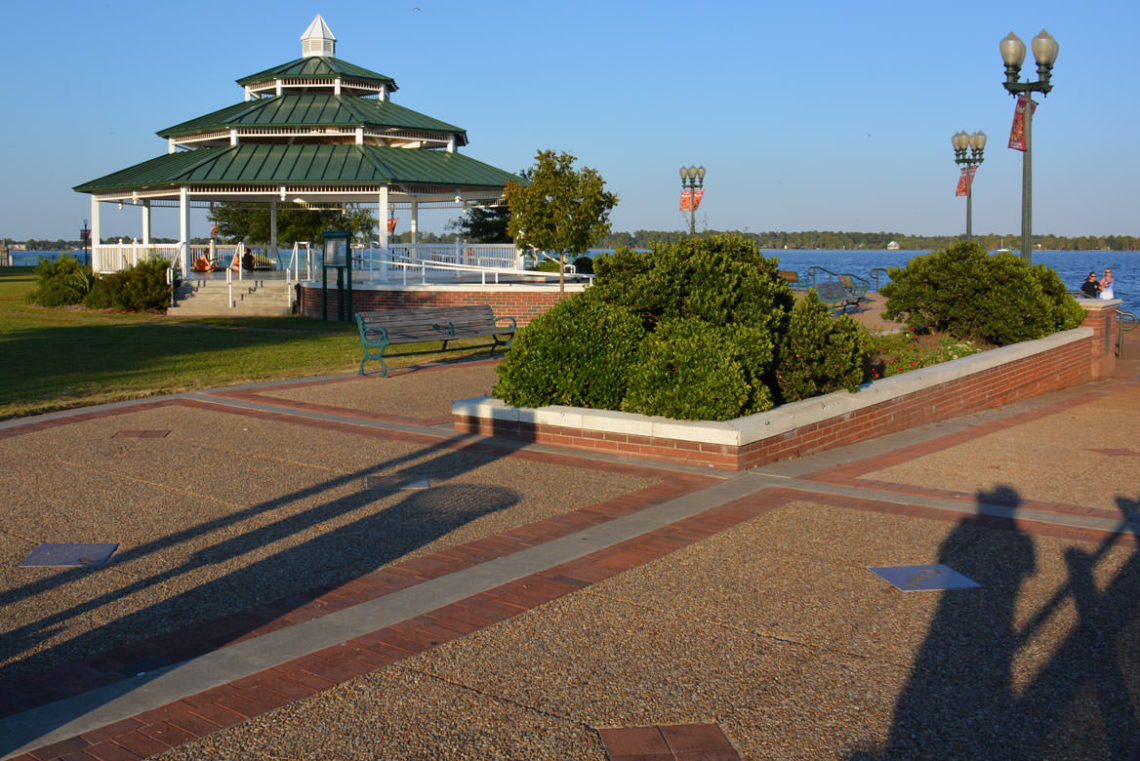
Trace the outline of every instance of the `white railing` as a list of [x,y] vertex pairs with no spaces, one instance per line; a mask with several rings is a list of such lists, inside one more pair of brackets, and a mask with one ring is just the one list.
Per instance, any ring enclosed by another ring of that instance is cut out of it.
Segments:
[[149,244],[130,243],[128,244],[99,244],[93,246],[93,262],[97,262],[98,272],[103,273],[117,272],[150,259],[162,259],[175,264],[180,263],[181,245],[177,243]]
[[295,283],[299,282],[299,270],[301,256],[305,258],[306,280],[311,280],[312,266],[312,254],[310,242],[295,242],[292,249],[290,260],[286,268],[287,297],[290,308],[294,306]]
[[[389,249],[395,256],[408,261],[419,261],[442,262],[461,265],[517,270],[523,269],[523,259],[513,244],[480,244],[457,242],[452,244],[400,244],[390,245]],[[375,243],[373,248],[379,248],[379,244]]]

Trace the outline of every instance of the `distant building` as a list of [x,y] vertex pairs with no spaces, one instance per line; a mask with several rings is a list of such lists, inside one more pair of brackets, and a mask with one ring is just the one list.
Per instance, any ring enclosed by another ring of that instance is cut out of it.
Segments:
[[900,250],[900,244],[896,241],[891,240],[887,245],[887,250]]

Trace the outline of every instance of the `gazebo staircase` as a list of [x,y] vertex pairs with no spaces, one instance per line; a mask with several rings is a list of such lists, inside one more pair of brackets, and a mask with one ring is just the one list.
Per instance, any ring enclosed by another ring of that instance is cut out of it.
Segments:
[[282,277],[253,277],[228,283],[224,278],[193,276],[183,281],[175,293],[175,305],[167,310],[168,317],[224,317],[289,316],[292,312],[289,290],[295,286]]

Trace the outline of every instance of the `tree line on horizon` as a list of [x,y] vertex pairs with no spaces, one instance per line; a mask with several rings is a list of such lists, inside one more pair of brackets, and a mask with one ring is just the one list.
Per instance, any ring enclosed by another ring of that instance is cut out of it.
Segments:
[[[898,243],[901,250],[942,250],[963,236],[919,236],[893,232],[779,231],[755,232],[705,230],[698,237],[730,233],[738,234],[756,242],[760,249],[884,250],[891,241]],[[420,243],[452,243],[456,242],[491,243],[511,242],[506,233],[506,214],[485,213],[483,209],[472,209],[451,224],[447,233],[420,232],[417,237]],[[1140,251],[1140,236],[1118,235],[1086,236],[1033,235],[1034,246],[1041,250],[1082,251]],[[637,230],[633,232],[612,232],[596,240],[591,248],[648,248],[655,243],[672,243],[688,238],[686,231]],[[4,248],[23,243],[28,251],[80,250],[83,246],[79,240],[30,239],[24,242],[2,237],[0,246]],[[991,233],[974,237],[987,250],[1020,247],[1020,235]],[[392,243],[410,243],[410,234],[406,231],[389,236]],[[194,237],[191,244],[206,244],[210,239],[206,237]],[[176,243],[172,238],[153,238],[154,243]],[[106,237],[103,243],[115,243],[119,237]]]

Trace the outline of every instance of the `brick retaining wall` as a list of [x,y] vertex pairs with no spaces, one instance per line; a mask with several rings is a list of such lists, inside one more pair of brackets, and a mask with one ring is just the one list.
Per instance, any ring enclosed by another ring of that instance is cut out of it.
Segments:
[[772,411],[721,423],[691,423],[616,412],[553,407],[531,410],[509,407],[489,397],[453,403],[454,430],[589,450],[739,470],[873,438],[1107,377],[1115,364],[1112,342],[1116,302],[1083,303],[1089,313],[1080,328],[1035,341],[997,349],[867,384],[856,393],[839,392],[783,406]]

